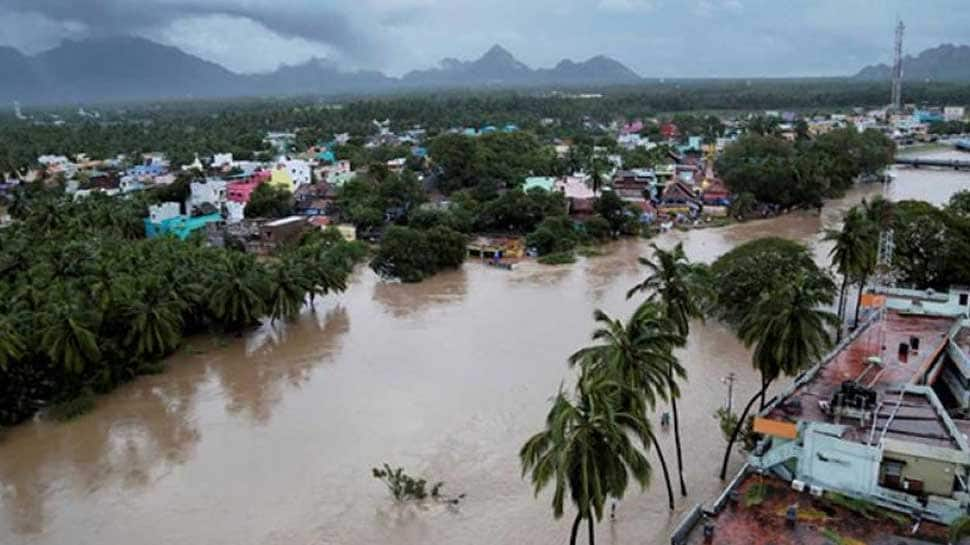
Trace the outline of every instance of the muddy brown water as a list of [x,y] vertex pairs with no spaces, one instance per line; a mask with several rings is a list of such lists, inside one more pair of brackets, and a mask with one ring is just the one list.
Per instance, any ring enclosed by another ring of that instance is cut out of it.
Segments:
[[[362,267],[346,294],[327,298],[292,324],[262,328],[239,339],[193,339],[190,348],[171,358],[166,374],[141,378],[98,400],[95,411],[66,424],[36,421],[9,430],[0,446],[0,544],[102,545],[157,544],[558,544],[567,541],[571,516],[553,520],[547,493],[534,498],[530,484],[521,478],[517,452],[524,440],[541,427],[551,397],[569,377],[565,357],[588,341],[594,308],[624,317],[635,307],[623,295],[644,274],[634,260],[648,248],[643,240],[616,243],[608,255],[557,268],[527,263],[508,273],[475,262],[417,285],[387,284]],[[662,544],[685,511],[717,494],[723,484],[715,477],[724,443],[712,414],[728,398],[723,376],[736,373],[734,405],[742,404],[758,387],[747,352],[724,326],[694,323],[688,347],[680,354],[690,376],[680,403],[688,498],[677,498],[677,511],[669,513],[659,464],[649,490],[632,489],[618,507],[616,520],[597,526],[599,543]],[[710,261],[739,243],[771,234],[808,242],[826,262],[820,231],[838,222],[841,210],[880,190],[870,185],[828,205],[821,215],[803,213],[716,229],[667,233],[656,241],[666,247],[682,241],[692,259]],[[458,509],[393,505],[383,485],[370,476],[370,468],[385,461],[446,483],[445,492],[468,494]],[[900,171],[892,196],[944,202],[955,190],[970,187],[970,175],[945,171]],[[672,433],[660,433],[672,470],[675,466]]]

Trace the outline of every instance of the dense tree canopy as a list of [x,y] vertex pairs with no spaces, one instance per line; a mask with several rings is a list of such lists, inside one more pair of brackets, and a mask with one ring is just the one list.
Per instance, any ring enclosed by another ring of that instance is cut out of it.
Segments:
[[318,292],[341,289],[361,251],[332,233],[301,247],[299,255],[283,255],[279,264],[269,265],[249,255],[229,250],[205,247],[173,238],[143,239],[144,199],[117,199],[96,195],[78,201],[40,189],[22,190],[23,205],[14,211],[20,221],[0,230],[0,424],[16,423],[48,405],[71,399],[87,391],[102,392],[143,372],[147,365],[177,349],[184,335],[199,330],[233,331],[251,325],[267,315],[291,317],[303,304],[310,289]]

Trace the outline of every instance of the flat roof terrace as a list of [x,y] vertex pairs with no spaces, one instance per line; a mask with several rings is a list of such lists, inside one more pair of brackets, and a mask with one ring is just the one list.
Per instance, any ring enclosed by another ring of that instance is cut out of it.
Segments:
[[[936,406],[926,395],[901,391],[908,386],[919,384],[946,346],[948,333],[954,322],[952,318],[902,314],[891,310],[872,324],[785,399],[770,411],[768,418],[793,422],[798,420],[837,423],[848,427],[844,439],[867,443],[877,443],[885,429],[885,436],[904,440],[917,438],[929,444],[954,448],[959,446],[953,438]],[[874,422],[861,423],[858,419],[833,417],[824,408],[845,381],[854,381],[878,393]],[[918,348],[904,353],[898,349],[904,342],[908,347],[912,338],[919,339]]]
[[[808,491],[798,492],[790,488],[789,483],[773,477],[750,473],[736,488],[736,501],[731,501],[717,517],[706,522],[714,528],[711,543],[718,545],[830,545],[834,543],[857,545],[896,545],[902,541],[908,545],[946,542],[947,530],[944,526],[923,521],[914,536],[911,532],[913,524],[909,517],[862,502],[828,492],[821,498],[811,496]],[[688,544],[695,545],[705,543],[704,532],[705,523],[701,522],[689,533]],[[795,520],[793,525],[787,518],[791,506],[795,507]]]

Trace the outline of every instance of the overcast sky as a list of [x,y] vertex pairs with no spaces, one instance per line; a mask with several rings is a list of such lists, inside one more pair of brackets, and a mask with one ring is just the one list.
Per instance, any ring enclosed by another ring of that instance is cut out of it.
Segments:
[[379,69],[396,76],[410,69],[435,66],[442,57],[476,58],[496,42],[506,47],[522,61],[534,67],[551,66],[564,57],[580,60],[602,53],[623,62],[645,77],[668,77],[841,75],[855,72],[865,64],[890,61],[894,20],[899,15],[907,25],[905,52],[912,53],[943,43],[970,44],[970,0],[155,0],[0,0],[0,43],[32,54],[53,47],[63,39],[128,33],[169,44],[238,72],[270,71],[282,63],[296,64],[312,57],[328,57],[349,68]]

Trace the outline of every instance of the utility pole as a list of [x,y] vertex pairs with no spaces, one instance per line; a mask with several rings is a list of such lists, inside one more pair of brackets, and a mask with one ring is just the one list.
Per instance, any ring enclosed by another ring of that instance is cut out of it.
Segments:
[[894,53],[894,61],[892,69],[891,109],[894,113],[898,113],[902,111],[902,100],[901,93],[903,73],[903,61],[902,54],[903,38],[905,26],[901,20],[899,20],[895,30]]
[[733,408],[733,385],[736,379],[736,376],[734,372],[730,372],[727,377],[722,379],[722,383],[726,383],[728,388],[727,407],[727,412],[730,414]]

